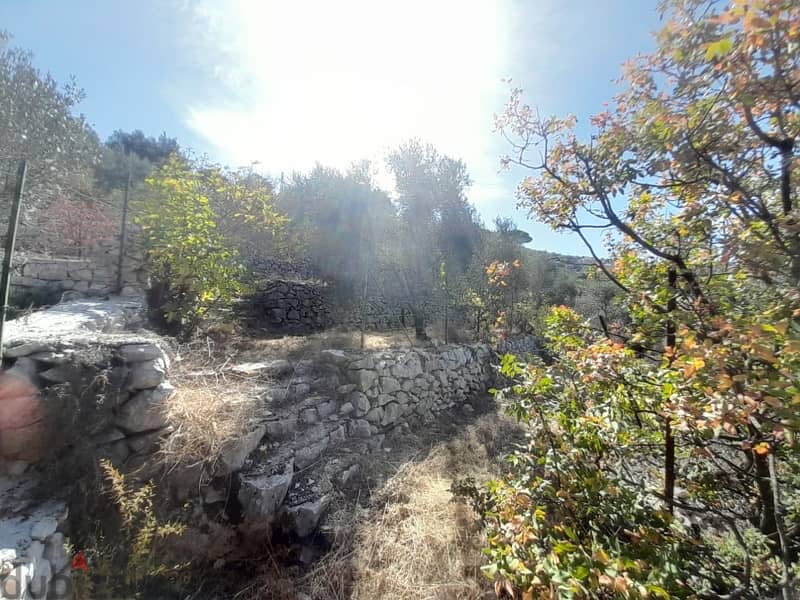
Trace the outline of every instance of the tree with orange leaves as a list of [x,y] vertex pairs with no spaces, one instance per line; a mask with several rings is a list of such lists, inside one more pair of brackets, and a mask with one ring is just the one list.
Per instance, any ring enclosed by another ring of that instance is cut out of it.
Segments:
[[[594,330],[571,310],[561,306],[550,313],[548,333],[554,364],[521,364],[506,356],[503,371],[516,378],[514,412],[533,429],[529,449],[512,456],[513,471],[501,482],[470,491],[489,528],[489,573],[513,584],[523,598],[796,598],[800,531],[800,452],[796,441],[800,400],[800,212],[797,193],[800,126],[800,3],[786,0],[735,0],[729,4],[706,0],[669,0],[662,3],[665,25],[657,35],[658,49],[625,65],[624,88],[607,110],[591,118],[592,136],[585,141],[578,135],[576,117],[543,118],[515,91],[497,127],[514,147],[506,162],[531,169],[519,188],[519,202],[553,229],[573,232],[585,241],[599,268],[621,290],[631,322],[622,330]],[[612,261],[601,261],[585,232],[605,228]]]

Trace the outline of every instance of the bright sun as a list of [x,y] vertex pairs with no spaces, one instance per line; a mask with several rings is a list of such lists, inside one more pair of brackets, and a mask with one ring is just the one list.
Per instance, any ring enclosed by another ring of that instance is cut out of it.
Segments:
[[379,159],[387,149],[410,137],[419,137],[436,145],[441,151],[467,159],[476,152],[492,127],[491,118],[507,92],[499,81],[506,75],[508,25],[504,3],[412,0],[400,3],[356,1],[302,3],[242,0],[221,6],[209,0],[197,8],[198,14],[210,24],[208,44],[217,51],[218,73],[226,73],[224,83],[235,91],[235,102],[229,97],[217,105],[194,105],[190,111],[190,126],[216,146],[230,162],[240,164],[256,159],[271,170],[308,169],[314,161],[342,168],[361,158]]

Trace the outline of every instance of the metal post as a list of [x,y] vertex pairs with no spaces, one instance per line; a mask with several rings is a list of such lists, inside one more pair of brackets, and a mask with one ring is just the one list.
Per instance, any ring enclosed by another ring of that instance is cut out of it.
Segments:
[[132,175],[132,169],[129,155],[128,160],[128,174],[123,203],[123,208],[119,241],[119,252],[117,270],[117,277],[116,288],[118,293],[122,291],[123,278],[122,274],[125,251],[127,221],[129,198]]
[[7,317],[10,288],[11,269],[12,265],[22,197],[27,169],[26,162],[23,158],[19,163],[11,209],[7,234],[5,244],[2,272],[0,276],[0,318],[0,360],[2,359],[3,353],[5,322]]

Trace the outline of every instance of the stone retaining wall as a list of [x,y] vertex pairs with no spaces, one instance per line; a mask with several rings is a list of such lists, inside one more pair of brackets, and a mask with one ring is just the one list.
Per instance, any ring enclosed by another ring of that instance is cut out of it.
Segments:
[[324,284],[308,281],[295,281],[276,279],[260,283],[255,293],[245,300],[241,308],[243,318],[256,327],[284,331],[313,331],[323,329],[331,325],[331,309]]
[[127,250],[122,271],[121,288],[117,289],[119,242],[114,240],[106,240],[87,250],[84,257],[63,257],[24,253],[15,253],[12,277],[12,289],[15,293],[23,295],[30,291],[50,291],[57,293],[68,291],[87,296],[98,296],[116,293],[126,296],[142,296],[149,283],[149,276],[144,267],[143,254],[133,245]]
[[[4,356],[12,365],[7,373],[23,377],[40,388],[39,399],[42,405],[30,413],[31,423],[20,423],[16,431],[29,441],[14,457],[13,448],[4,443],[6,477],[0,478],[0,486],[28,492],[6,509],[9,498],[5,489],[0,489],[4,508],[0,520],[0,549],[2,589],[10,591],[0,597],[19,598],[67,597],[63,592],[69,589],[69,559],[64,546],[65,535],[69,533],[67,499],[59,497],[59,486],[73,483],[90,472],[97,459],[106,458],[120,468],[150,462],[159,440],[169,432],[163,405],[174,389],[165,379],[170,360],[157,342],[125,340],[89,349],[73,343],[28,343],[8,348]],[[32,502],[33,497],[43,491],[53,498],[41,506]],[[40,472],[29,467],[38,460],[44,465]]]
[[[26,412],[31,422],[19,423],[21,432],[31,427],[29,438],[47,441],[41,452],[27,444],[16,457],[6,448],[0,487],[17,486],[27,479],[53,488],[48,504],[30,505],[25,514],[43,515],[21,528],[13,510],[0,514],[0,554],[5,582],[20,575],[46,586],[63,586],[70,572],[60,551],[73,519],[66,519],[67,500],[57,493],[93,471],[92,464],[105,457],[127,474],[143,479],[154,479],[175,505],[194,504],[186,534],[175,541],[181,560],[239,556],[251,544],[260,545],[277,531],[303,539],[316,531],[338,490],[346,487],[359,467],[353,459],[381,449],[385,436],[396,428],[421,428],[449,409],[471,410],[469,401],[493,383],[492,352],[487,345],[429,347],[368,352],[330,349],[301,361],[276,360],[231,365],[229,376],[253,378],[259,381],[260,405],[247,431],[223,444],[221,453],[205,463],[171,467],[165,472],[154,455],[173,432],[165,408],[174,388],[168,382],[169,357],[163,342],[149,334],[125,331],[132,323],[124,301],[84,301],[33,314],[25,323],[13,322],[4,361],[9,373],[23,377],[39,388],[40,409]],[[69,335],[50,324],[52,320],[81,333]]]
[[[86,301],[61,305],[7,323],[8,342],[3,357],[2,403],[3,437],[0,441],[0,598],[68,598],[70,561],[65,544],[73,518],[87,520],[93,515],[69,514],[70,495],[80,481],[96,471],[97,459],[108,458],[121,469],[150,462],[161,438],[169,433],[163,404],[173,389],[165,378],[170,362],[163,343],[149,334],[130,333],[129,328],[140,323],[142,304],[120,299],[105,301]],[[24,393],[24,389],[38,390],[37,394]]]
[[[492,353],[486,345],[475,345],[375,352],[324,350],[318,356],[292,364],[284,360],[235,365],[232,369],[241,375],[266,378],[273,382],[263,414],[249,434],[240,436],[227,450],[224,470],[200,472],[174,480],[172,491],[177,501],[198,491],[208,514],[230,513],[223,526],[234,531],[228,539],[250,540],[257,544],[277,529],[304,538],[315,531],[333,498],[335,489],[346,485],[357,467],[349,458],[380,450],[385,436],[394,429],[423,427],[444,411],[469,407],[469,400],[485,391],[493,380]],[[215,552],[211,559],[237,550],[221,541],[219,534],[201,533],[215,530],[205,522],[195,530],[204,552]]]

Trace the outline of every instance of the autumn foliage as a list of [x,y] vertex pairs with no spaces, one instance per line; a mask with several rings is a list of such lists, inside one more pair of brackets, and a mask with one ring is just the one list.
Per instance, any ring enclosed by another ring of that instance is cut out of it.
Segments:
[[625,65],[624,88],[605,111],[591,118],[591,138],[581,138],[576,117],[541,118],[516,89],[497,125],[515,149],[505,161],[531,170],[519,187],[519,202],[552,228],[576,233],[588,243],[587,229],[607,228],[610,260],[596,262],[620,290],[631,323],[618,329],[592,327],[567,307],[553,309],[547,323],[554,364],[520,364],[511,356],[504,358],[504,372],[518,382],[505,393],[514,399],[514,410],[533,430],[529,447],[513,456],[510,476],[471,494],[488,527],[489,573],[524,598],[794,598],[800,546],[800,459],[796,440],[800,399],[800,212],[797,195],[800,124],[800,4],[783,0],[737,0],[729,4],[696,0],[673,0],[663,3],[665,25],[657,35],[658,49]]
[[118,234],[119,222],[112,217],[107,209],[98,201],[72,200],[60,197],[51,204],[47,213],[51,229],[57,242],[64,246],[63,250],[75,256],[80,256],[91,250],[98,241],[111,239]]

